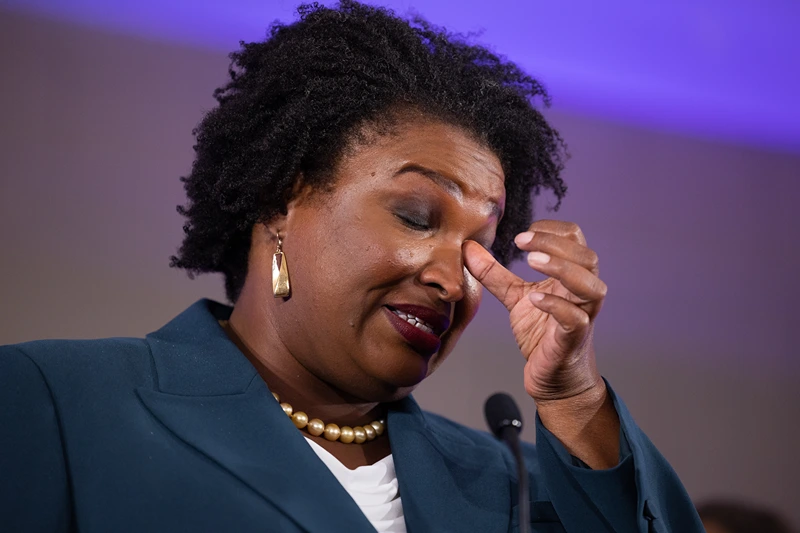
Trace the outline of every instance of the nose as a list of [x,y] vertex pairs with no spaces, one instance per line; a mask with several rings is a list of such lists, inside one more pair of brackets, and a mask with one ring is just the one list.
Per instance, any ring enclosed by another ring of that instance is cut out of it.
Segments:
[[461,248],[457,246],[449,247],[440,246],[433,249],[429,261],[419,275],[420,283],[437,289],[440,299],[449,302],[458,302],[464,297],[465,289],[465,279],[463,258]]

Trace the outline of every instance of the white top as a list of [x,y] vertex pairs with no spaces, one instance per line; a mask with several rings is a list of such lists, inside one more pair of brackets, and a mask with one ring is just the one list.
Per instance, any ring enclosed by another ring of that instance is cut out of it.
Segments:
[[391,454],[372,465],[358,467],[353,470],[349,469],[325,449],[311,439],[305,438],[312,448],[326,465],[353,499],[379,533],[406,533],[406,527],[393,459]]

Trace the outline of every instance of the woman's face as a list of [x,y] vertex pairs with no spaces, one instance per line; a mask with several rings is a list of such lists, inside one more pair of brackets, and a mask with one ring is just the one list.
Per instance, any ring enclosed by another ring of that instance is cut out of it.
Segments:
[[[460,129],[443,123],[421,119],[400,123],[392,133],[355,147],[340,161],[332,193],[300,195],[290,203],[287,216],[274,222],[274,230],[280,230],[292,285],[292,297],[282,301],[264,293],[270,324],[283,345],[304,367],[318,377],[355,397],[370,401],[387,401],[403,397],[442,363],[477,310],[481,297],[481,287],[463,266],[462,246],[467,239],[491,247],[505,201],[504,177],[499,158]],[[275,244],[266,230],[263,239],[255,239],[250,272],[269,274]],[[253,260],[265,263],[253,271]],[[410,322],[422,320],[418,327]]]

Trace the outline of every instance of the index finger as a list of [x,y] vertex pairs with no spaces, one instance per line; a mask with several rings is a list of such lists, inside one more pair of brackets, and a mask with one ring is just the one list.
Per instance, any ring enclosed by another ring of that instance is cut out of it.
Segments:
[[474,241],[466,241],[462,247],[464,263],[470,274],[474,277],[510,311],[520,300],[524,295],[525,282],[502,265],[482,246]]

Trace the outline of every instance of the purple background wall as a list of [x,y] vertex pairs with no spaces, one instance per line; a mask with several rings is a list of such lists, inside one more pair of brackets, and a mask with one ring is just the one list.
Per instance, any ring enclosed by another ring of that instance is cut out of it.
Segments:
[[[577,221],[598,253],[610,293],[596,329],[601,370],[625,400],[641,425],[675,467],[694,498],[727,494],[775,506],[800,524],[800,459],[800,397],[795,324],[800,296],[797,204],[800,200],[800,151],[794,149],[794,134],[762,124],[764,135],[722,136],[738,145],[709,139],[726,128],[716,123],[697,129],[685,120],[648,122],[641,113],[625,126],[626,113],[590,112],[572,95],[562,106],[555,86],[556,108],[548,114],[568,141],[572,155],[566,175],[571,191],[557,217]],[[212,276],[191,281],[166,265],[181,238],[181,220],[173,208],[184,199],[178,177],[188,171],[192,156],[192,128],[212,105],[211,90],[225,80],[227,60],[224,52],[128,35],[55,21],[41,16],[0,10],[0,247],[1,344],[45,337],[88,337],[143,334],[154,329],[201,296],[223,299],[220,280]],[[475,427],[482,427],[481,404],[489,393],[502,388],[516,394],[528,420],[533,420],[533,403],[525,400],[519,376],[522,364],[501,307],[488,297],[475,323],[447,365],[421,387],[416,397],[428,408]],[[537,215],[547,217],[545,198]]]

